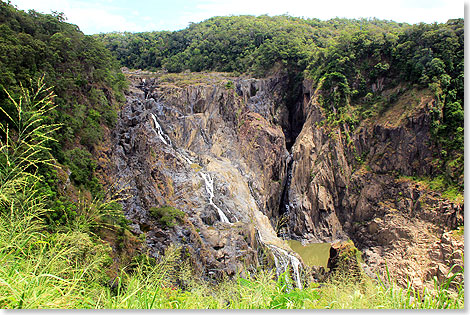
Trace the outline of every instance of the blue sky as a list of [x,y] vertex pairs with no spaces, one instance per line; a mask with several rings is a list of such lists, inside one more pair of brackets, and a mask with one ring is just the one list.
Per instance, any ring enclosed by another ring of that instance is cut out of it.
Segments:
[[309,0],[233,0],[229,1],[223,0],[136,0],[132,1],[122,0],[11,0],[12,4],[23,10],[33,9],[43,13],[50,13],[51,11],[64,12],[70,23],[77,24],[85,34],[93,34],[102,32],[121,31],[137,32],[159,30],[177,30],[185,28],[191,22],[199,22],[213,16],[249,14],[254,15],[266,14],[270,15],[287,14],[294,16],[316,18],[324,20],[335,17],[358,18],[364,18],[375,17],[399,22],[418,23],[446,22],[449,18],[464,18],[464,0],[397,0],[391,1],[369,0]]

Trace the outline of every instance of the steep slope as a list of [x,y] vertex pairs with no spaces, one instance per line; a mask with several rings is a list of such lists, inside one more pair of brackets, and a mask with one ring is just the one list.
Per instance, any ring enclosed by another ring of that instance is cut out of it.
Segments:
[[[203,225],[213,225],[215,221],[246,222],[248,211],[262,214],[271,238],[275,234],[305,242],[337,242],[351,239],[364,251],[369,273],[384,271],[385,259],[393,262],[393,271],[401,280],[410,276],[417,287],[434,276],[442,277],[452,261],[461,264],[457,253],[450,260],[448,252],[436,255],[434,248],[444,248],[450,243],[446,235],[463,224],[463,20],[459,19],[440,24],[412,26],[374,20],[332,20],[323,22],[285,17],[218,17],[196,24],[183,31],[170,33],[116,34],[101,37],[125,64],[164,68],[157,76],[136,72],[142,81],[138,88],[143,95],[123,112],[120,131],[123,153],[116,163],[126,169],[136,199],[123,208],[136,224],[146,225],[153,207],[170,206],[181,208],[196,228],[203,231]],[[232,75],[184,72],[178,75],[165,72],[180,72],[186,70],[240,71],[267,78],[251,79]],[[144,119],[154,127],[137,140],[127,129],[138,125]],[[149,138],[150,133],[167,149],[153,153],[147,146],[132,149]],[[247,230],[263,230],[264,224],[252,219],[253,227]],[[225,36],[238,28],[245,29],[239,37]],[[196,174],[184,171],[179,175],[175,171],[189,166]],[[454,250],[463,250],[461,242],[451,242]],[[140,180],[134,170],[146,165]],[[166,239],[163,233],[160,240],[149,242],[153,247]],[[231,231],[218,239],[234,238]],[[254,255],[248,260],[255,265],[259,257]],[[250,248],[263,241],[245,243]],[[151,179],[152,165],[158,166]],[[118,172],[109,182],[117,182]],[[272,30],[266,29],[266,24],[275,26]]]
[[[369,275],[386,271],[384,262],[400,281],[410,278],[416,287],[421,287],[435,275],[442,279],[453,263],[462,264],[458,251],[463,252],[463,243],[452,237],[452,230],[463,224],[463,200],[451,201],[410,176],[426,176],[432,173],[433,148],[430,144],[430,113],[437,102],[428,90],[404,92],[388,110],[377,116],[365,120],[346,137],[343,131],[345,127],[328,123],[326,112],[318,102],[319,91],[309,80],[305,80],[296,104],[286,102],[289,76],[282,72],[265,79],[252,79],[219,73],[158,74],[138,71],[127,74],[132,86],[114,132],[109,151],[103,153],[100,166],[101,175],[107,182],[127,191],[130,197],[123,204],[126,217],[131,220],[134,233],[144,235],[153,256],[158,257],[169,244],[181,244],[197,270],[206,276],[219,278],[226,274],[233,275],[261,264],[278,265],[279,269],[298,264],[296,255],[281,238],[299,240],[305,243],[318,242],[335,243],[351,239],[364,254],[364,268]],[[287,150],[285,133],[292,129],[292,111],[305,118],[302,128],[291,149]],[[180,216],[174,216],[171,225],[161,219],[165,210],[169,216],[172,210],[182,211]],[[410,99],[408,95],[416,93],[420,96]]]
[[419,287],[437,273],[435,266],[442,266],[438,276],[443,277],[445,272],[453,263],[463,263],[459,254],[451,251],[458,250],[463,253],[463,242],[444,255],[435,252],[443,241],[447,232],[463,224],[463,201],[450,201],[436,192],[430,190],[410,176],[429,176],[433,171],[433,148],[430,144],[431,109],[436,105],[436,100],[429,91],[414,91],[419,97],[410,100],[406,92],[382,115],[363,121],[348,140],[343,133],[344,126],[335,127],[326,123],[327,118],[324,110],[318,103],[318,91],[310,90],[311,82],[305,82],[305,95],[312,95],[311,99],[306,98],[307,119],[292,149],[292,179],[288,191],[289,209],[288,216],[292,237],[309,242],[327,241],[331,242],[351,238],[364,253],[364,259],[373,272],[384,272],[386,260],[390,270],[403,281],[408,277]]
[[[201,276],[213,280],[264,267],[275,267],[278,275],[291,268],[297,286],[301,287],[300,267],[303,262],[284,240],[333,243],[333,251],[342,246],[341,242],[351,240],[365,254],[363,267],[369,275],[389,269],[403,285],[409,278],[417,289],[431,285],[434,275],[442,282],[453,264],[463,266],[463,20],[452,20],[444,24],[410,26],[374,20],[332,20],[324,22],[287,17],[217,17],[175,33],[124,35],[124,59],[134,66],[166,68],[171,71],[196,70],[246,71],[258,79],[233,73],[181,73],[125,71],[131,86],[124,106],[119,108],[126,82],[115,60],[99,41],[82,34],[76,26],[64,22],[62,14],[44,15],[33,11],[26,13],[0,1],[1,84],[15,96],[21,95],[20,83],[26,85],[44,75],[46,84],[54,86],[57,106],[44,121],[45,128],[56,122],[64,125],[53,136],[59,140],[40,148],[52,163],[29,167],[27,173],[43,180],[37,183],[38,195],[47,200],[41,237],[71,231],[80,233],[67,244],[73,249],[78,241],[86,239],[79,251],[90,256],[106,240],[113,246],[114,254],[108,246],[96,269],[105,268],[114,277],[125,266],[131,269],[144,242],[150,255],[158,258],[172,243],[182,247],[181,260],[189,260]],[[102,185],[124,197],[121,205],[135,235],[131,235],[116,203],[95,207],[105,193]],[[10,117],[14,105],[1,90],[0,99],[2,126],[15,124]],[[134,51],[133,44],[149,37],[153,39]],[[9,138],[4,127],[0,137],[3,144]],[[19,128],[12,126],[10,135],[14,139]],[[2,214],[9,214],[11,207],[2,205]],[[66,271],[75,261],[64,259]],[[122,37],[110,34],[111,42]],[[227,35],[238,33],[240,38]]]
[[[100,144],[106,132],[115,125],[118,108],[125,100],[123,92],[126,82],[117,62],[103,44],[92,37],[84,35],[76,25],[66,23],[63,14],[42,14],[32,10],[26,12],[18,10],[8,2],[0,1],[0,107],[5,111],[0,111],[0,122],[7,124],[14,130],[19,129],[10,118],[15,111],[5,91],[9,91],[10,95],[16,99],[22,96],[23,89],[30,90],[42,77],[45,86],[50,87],[55,95],[54,102],[56,106],[48,115],[44,123],[61,125],[51,136],[58,141],[47,141],[44,145],[49,148],[55,165],[42,165],[37,171],[42,181],[40,186],[49,196],[47,203],[50,210],[46,215],[51,229],[76,219],[78,206],[76,202],[83,194],[89,199],[104,193],[94,173],[95,165],[94,148]],[[6,136],[0,131],[0,139],[5,142]]]
[[[129,198],[124,202],[123,207],[127,218],[133,221],[133,228],[136,233],[144,233],[152,255],[157,256],[172,242],[182,245],[198,270],[209,276],[233,275],[244,271],[244,267],[255,268],[260,262],[273,263],[279,268],[285,268],[289,264],[296,269],[299,264],[298,258],[285,242],[278,238],[269,219],[277,217],[282,189],[281,183],[285,176],[287,152],[282,128],[278,123],[287,119],[289,113],[282,100],[285,92],[286,76],[281,74],[267,79],[252,79],[228,77],[224,74],[148,75],[130,73],[128,76],[134,88],[129,92],[127,105],[121,111],[112,141],[113,145],[102,162],[102,175],[110,184],[115,183],[118,189],[128,189]],[[176,225],[162,223],[158,216],[152,215],[152,208],[167,209],[174,207],[185,214]]]

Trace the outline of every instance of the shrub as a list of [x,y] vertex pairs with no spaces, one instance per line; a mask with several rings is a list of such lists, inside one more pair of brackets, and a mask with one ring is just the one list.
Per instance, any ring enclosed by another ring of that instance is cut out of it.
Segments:
[[80,148],[75,148],[65,152],[65,160],[66,164],[70,167],[71,172],[70,177],[77,185],[87,189],[93,194],[95,194],[100,191],[100,185],[94,173],[96,167],[96,163],[93,159],[92,155],[87,151]]
[[228,81],[225,85],[225,88],[228,89],[234,89],[234,83],[232,81]]
[[184,216],[184,212],[176,208],[169,206],[166,206],[158,208],[156,207],[152,207],[149,211],[152,216],[157,219],[162,224],[168,227],[172,227],[175,226],[175,220],[178,219],[182,219]]
[[326,109],[332,108],[337,109],[344,106],[348,103],[350,94],[350,90],[347,78],[341,73],[335,72],[326,74],[321,80],[322,84],[321,88],[322,88],[324,95],[324,104],[323,104]]

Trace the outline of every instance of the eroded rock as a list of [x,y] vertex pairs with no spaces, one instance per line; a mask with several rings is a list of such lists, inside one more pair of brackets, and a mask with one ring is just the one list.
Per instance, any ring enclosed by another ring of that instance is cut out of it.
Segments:
[[[408,278],[417,286],[426,286],[425,282],[435,276],[441,279],[453,263],[460,263],[456,253],[464,248],[445,233],[463,224],[463,203],[451,202],[403,175],[431,176],[433,172],[429,109],[435,105],[432,95],[423,97],[410,113],[397,115],[392,109],[376,121],[365,121],[346,137],[342,131],[349,126],[332,127],[324,123],[326,116],[310,83],[306,79],[294,104],[285,104],[289,86],[287,75],[282,73],[266,79],[236,78],[217,74],[186,74],[188,78],[171,80],[156,76],[129,75],[132,84],[115,129],[106,148],[101,151],[99,167],[103,180],[127,192],[130,197],[123,202],[126,217],[131,220],[134,233],[146,233],[148,245],[156,257],[171,243],[185,247],[199,270],[207,275],[235,274],[244,268],[258,265],[258,248],[264,243],[291,252],[289,247],[278,236],[272,225],[285,216],[288,223],[282,227],[289,237],[308,242],[343,242],[351,239],[364,254],[364,268],[369,275],[384,273],[385,263],[403,284]],[[148,214],[148,209],[167,205],[183,210],[186,217],[178,227],[164,227]],[[212,197],[207,187],[208,175],[212,180]],[[228,88],[227,81],[233,82],[234,88]]]

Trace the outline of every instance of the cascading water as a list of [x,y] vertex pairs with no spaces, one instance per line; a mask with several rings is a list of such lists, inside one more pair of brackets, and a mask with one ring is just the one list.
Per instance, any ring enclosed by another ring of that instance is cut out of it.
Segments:
[[180,157],[189,165],[193,164],[193,163],[190,159],[186,154],[185,152],[182,151],[177,153],[180,153]]
[[[246,184],[246,191],[244,188],[243,179],[239,179],[240,184],[239,187],[241,192],[247,191],[247,196],[251,196],[245,200],[248,204],[245,211],[250,218],[250,222],[254,223],[258,237],[258,241],[269,249],[273,256],[276,267],[276,272],[278,277],[283,276],[292,277],[296,287],[302,288],[300,273],[301,262],[286,244],[280,239],[277,236],[268,217],[259,210],[260,207],[253,191],[251,185]],[[198,168],[194,168],[194,158],[188,154],[185,150],[174,145],[167,134],[165,134],[162,127],[159,123],[155,114],[151,113],[150,116],[155,134],[181,161],[184,164],[196,171],[201,177],[205,184],[205,189],[208,195],[208,203],[216,209],[221,222],[232,224],[225,213],[214,202],[214,179],[203,165],[202,169]],[[149,108],[154,108],[158,110],[161,105],[152,98],[147,99],[147,92],[144,99],[153,104],[147,104]],[[200,135],[206,143],[210,144],[209,139],[202,129]],[[288,212],[288,202],[282,202],[284,208],[278,212],[283,213]],[[238,221],[234,214],[226,212],[230,215],[232,220]],[[291,178],[287,178],[284,186],[288,186]],[[182,115],[178,115],[179,120],[187,118]],[[285,187],[285,195],[289,187]],[[241,221],[247,219],[241,217]],[[291,271],[289,276],[287,270]],[[284,201],[288,201],[286,197]],[[221,175],[222,179],[225,176]],[[288,169],[287,173],[290,173]]]
[[[292,268],[292,275],[296,284],[297,288],[302,289],[302,285],[300,275],[300,268],[302,264],[300,260],[292,254],[290,254],[286,249],[280,248],[285,244],[278,242],[266,238],[270,234],[262,236],[267,232],[258,228],[257,231],[257,238],[260,243],[268,247],[273,256],[276,269],[276,274],[278,278],[283,274],[284,274],[287,283],[290,283],[289,278],[290,275],[287,271],[290,265]],[[270,221],[266,221],[267,224]]]
[[154,131],[165,144],[165,145],[170,146],[172,146],[171,140],[170,139],[163,131],[154,114],[152,113],[151,112],[151,116],[153,120],[155,127]]
[[288,277],[288,273],[286,273],[289,265],[292,265],[293,276],[297,286],[300,289],[302,289],[302,285],[300,280],[300,276],[299,267],[301,264],[299,260],[294,256],[290,254],[286,251],[274,245],[268,244],[268,246],[271,250],[273,254],[276,268],[276,272],[278,277],[285,273],[286,281],[289,284]]
[[293,161],[292,158],[292,154],[289,154],[286,159],[286,176],[279,206],[279,217],[288,219],[283,222],[279,228],[278,236],[282,237],[284,239],[290,239],[290,231],[289,222],[288,222],[291,206],[289,198],[289,191],[292,178],[292,165]]
[[219,207],[214,204],[213,199],[214,195],[213,188],[213,181],[212,177],[208,174],[201,172],[200,174],[202,178],[203,178],[205,182],[205,186],[206,190],[209,195],[209,204],[213,206],[218,212],[221,221],[227,223],[231,223],[223,212]]
[[[206,190],[209,195],[209,204],[213,206],[217,211],[220,218],[221,222],[227,223],[231,223],[227,217],[224,213],[213,201],[214,194],[214,190],[213,186],[214,182],[211,176],[203,172],[199,172],[204,181]],[[154,130],[156,134],[165,145],[172,147],[172,143],[168,135],[166,135],[157,120],[155,115],[151,112],[151,117],[155,126]],[[190,165],[192,164],[192,161],[188,158],[184,152],[178,152],[180,156],[185,161]]]

